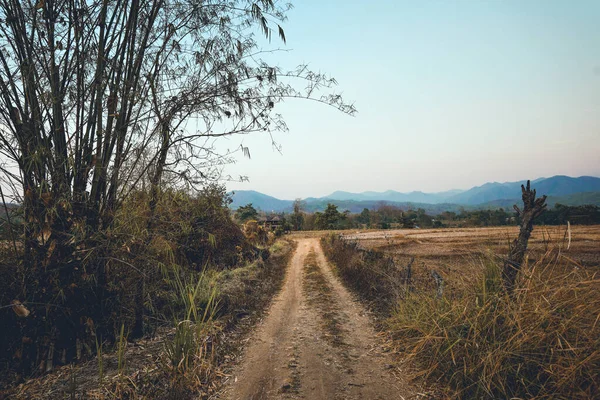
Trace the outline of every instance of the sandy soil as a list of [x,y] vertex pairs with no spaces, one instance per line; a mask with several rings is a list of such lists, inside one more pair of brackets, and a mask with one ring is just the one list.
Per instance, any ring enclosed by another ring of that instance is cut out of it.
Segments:
[[[418,391],[404,380],[402,372],[384,350],[363,307],[352,298],[350,294],[332,273],[316,238],[299,238],[297,250],[290,263],[283,289],[275,300],[267,316],[253,334],[245,351],[242,362],[233,372],[224,390],[217,398],[226,399],[296,399],[300,398],[317,400],[342,399],[406,399],[419,397]],[[313,251],[317,272],[324,283],[321,289],[329,292],[328,305],[310,299],[320,297],[315,288],[303,284],[307,267],[306,258]],[[323,316],[332,317],[336,320],[338,340],[332,340]],[[328,314],[323,314],[323,307],[327,308]]]

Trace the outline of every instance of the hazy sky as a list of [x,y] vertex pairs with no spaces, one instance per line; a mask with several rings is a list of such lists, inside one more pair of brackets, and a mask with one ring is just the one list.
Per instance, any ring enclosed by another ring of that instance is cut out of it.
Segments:
[[225,172],[234,175],[248,175],[250,183],[228,183],[228,189],[251,189],[285,199],[326,195],[335,190],[358,191],[411,190],[440,191],[455,188],[467,188],[490,181],[512,181],[561,174],[573,176],[587,175],[600,176],[600,1],[498,0],[333,1],[304,0],[295,2],[285,26],[288,53],[279,55],[278,64],[286,69],[307,62],[312,69],[328,73],[336,78],[346,99],[354,101],[359,113],[354,117],[349,117],[329,107],[305,101],[288,101],[278,109],[286,118],[290,131],[275,138],[283,147],[282,155],[272,148],[268,137],[258,136],[230,139],[227,146],[249,145],[252,156],[226,168]]

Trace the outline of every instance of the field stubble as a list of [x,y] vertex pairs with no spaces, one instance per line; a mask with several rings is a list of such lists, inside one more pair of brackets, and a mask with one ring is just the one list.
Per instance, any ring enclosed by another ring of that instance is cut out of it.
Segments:
[[[449,398],[598,398],[600,377],[600,343],[599,339],[600,303],[599,292],[600,226],[545,227],[539,225],[533,232],[514,296],[509,296],[502,290],[501,267],[511,242],[518,235],[518,228],[490,228],[380,231],[345,233],[340,241],[337,235],[324,239],[329,256],[334,259],[339,272],[348,283],[369,299],[375,297],[370,291],[368,281],[378,282],[377,288],[389,278],[402,283],[407,261],[414,258],[411,284],[394,297],[394,291],[382,292],[387,301],[388,313],[384,325],[390,336],[396,352],[409,360],[413,360],[419,376],[432,383],[447,385]],[[435,296],[432,270],[444,276],[444,296]],[[394,259],[392,266],[366,252],[357,249],[373,250]]]
[[[413,273],[414,278],[433,282],[429,275],[433,269],[441,274],[446,282],[446,287],[450,292],[454,288],[476,282],[484,274],[481,260],[490,258],[500,263],[508,253],[510,244],[518,235],[519,227],[486,227],[484,228],[409,229],[378,231],[348,232],[343,233],[345,239],[358,242],[361,248],[382,252],[394,259],[399,267],[405,266],[414,256]],[[584,226],[572,226],[570,228],[570,237],[566,226],[536,226],[529,241],[528,258],[527,262],[531,264],[543,257],[550,248],[558,251],[563,259],[578,267],[595,269],[600,266],[600,225]]]

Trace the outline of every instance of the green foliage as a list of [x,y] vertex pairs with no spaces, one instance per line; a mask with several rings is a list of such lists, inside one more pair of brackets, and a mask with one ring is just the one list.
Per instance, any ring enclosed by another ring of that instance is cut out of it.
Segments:
[[[337,204],[328,203],[324,211],[317,211],[313,213],[289,214],[293,226],[299,226],[305,230],[319,230],[360,228],[395,229],[404,228],[408,229],[416,227],[423,228],[466,227],[506,226],[519,224],[519,219],[513,211],[501,208],[487,209],[468,209],[462,208],[457,211],[443,211],[439,213],[428,213],[424,208],[412,209],[413,208],[402,209],[397,206],[385,203],[374,204],[372,209],[365,208],[359,213],[352,214],[347,211],[341,213]],[[536,223],[550,225],[563,225],[569,222],[582,225],[600,224],[600,207],[595,205],[568,206],[557,203],[554,208],[546,210],[541,216],[536,219]],[[295,218],[302,218],[302,224],[295,223]],[[435,205],[439,208],[445,205]]]
[[176,320],[190,320],[195,322],[204,320],[207,316],[199,314],[200,310],[211,311],[211,319],[217,306],[218,301],[215,300],[217,293],[217,289],[213,281],[214,277],[216,273],[205,268],[199,273],[184,271],[179,267],[175,265],[171,270],[166,272],[164,279],[169,283],[171,299],[168,303],[172,309],[170,313]]
[[252,203],[250,203],[244,206],[241,206],[236,210],[235,215],[237,219],[241,222],[245,222],[249,220],[256,220],[258,217],[258,211],[253,207]]
[[291,225],[291,229],[298,231],[303,229],[304,221],[304,215],[302,211],[302,203],[300,199],[295,199],[293,206],[293,212],[290,216],[289,221]]
[[323,213],[315,212],[315,228],[324,230],[339,229],[343,229],[348,227],[347,220],[348,213],[340,213],[338,210],[336,205],[329,203]]
[[278,238],[284,235],[286,231],[286,226],[287,225],[283,224],[277,227],[274,232],[275,237]]
[[179,302],[184,304],[185,319],[177,322],[173,339],[165,342],[165,350],[170,366],[174,374],[184,374],[201,366],[207,353],[205,339],[207,331],[211,329],[211,325],[217,311],[218,303],[217,286],[209,283],[208,273],[204,271],[196,277],[197,281],[184,282],[179,277],[179,273],[175,272],[175,278],[172,282],[174,291],[179,296]]
[[493,226],[516,225],[515,212],[508,212],[501,208],[500,209],[490,210],[463,211],[454,217],[456,220],[460,221],[460,226]]
[[196,327],[192,321],[188,320],[182,320],[176,326],[175,333],[172,339],[165,342],[164,348],[169,362],[169,366],[175,375],[178,373],[184,374],[190,370],[193,366],[194,359],[196,358],[198,344],[196,336]]
[[356,217],[356,221],[360,224],[364,224],[368,227],[371,223],[371,214],[369,209],[365,208],[364,208],[362,212]]
[[537,223],[549,225],[564,225],[568,222],[573,224],[586,225],[600,224],[600,207],[595,205],[569,206],[560,204],[556,204],[554,208],[546,211],[536,219]]

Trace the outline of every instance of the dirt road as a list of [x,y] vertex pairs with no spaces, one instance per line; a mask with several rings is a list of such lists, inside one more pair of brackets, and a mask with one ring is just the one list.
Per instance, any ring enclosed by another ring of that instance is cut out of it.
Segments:
[[406,399],[415,397],[415,392],[403,379],[401,373],[381,350],[377,337],[369,319],[361,305],[354,301],[349,293],[332,273],[316,238],[298,239],[298,247],[290,263],[283,288],[275,300],[268,314],[250,338],[242,362],[234,372],[220,398],[240,400],[253,399],[295,399],[299,398],[320,400],[341,399]]

